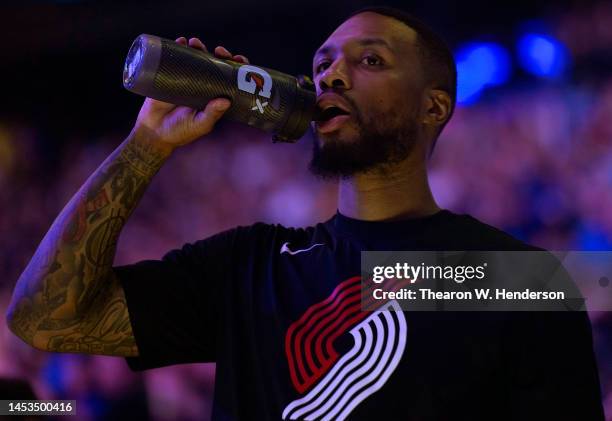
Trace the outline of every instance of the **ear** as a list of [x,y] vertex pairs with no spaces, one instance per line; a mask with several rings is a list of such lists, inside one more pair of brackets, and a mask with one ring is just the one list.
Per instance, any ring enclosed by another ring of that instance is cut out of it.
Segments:
[[423,123],[437,128],[443,125],[449,119],[451,111],[451,99],[448,93],[442,90],[436,89],[431,89],[426,93],[425,100],[425,105],[424,110]]

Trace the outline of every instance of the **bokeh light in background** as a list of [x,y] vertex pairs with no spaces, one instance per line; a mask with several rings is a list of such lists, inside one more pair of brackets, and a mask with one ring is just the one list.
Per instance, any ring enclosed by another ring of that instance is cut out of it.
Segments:
[[548,35],[536,33],[529,33],[522,36],[519,41],[517,46],[520,63],[525,70],[536,76],[546,78],[557,78],[563,75],[567,68],[569,59],[566,47],[559,41]]
[[503,85],[511,81],[515,64],[517,63],[529,74],[539,78],[550,79],[557,79],[566,74],[570,59],[567,47],[559,40],[548,34],[530,32],[522,35],[518,41],[515,50],[517,54],[513,57],[506,46],[496,42],[470,42],[459,46],[454,54],[457,66],[458,81],[457,92],[457,101],[459,105],[468,105],[473,104],[479,100],[483,92],[488,88]]
[[[479,1],[453,2],[449,0],[417,4],[412,11],[429,21],[449,39],[458,59],[460,106],[439,141],[431,165],[431,184],[440,205],[458,213],[465,212],[536,245],[550,249],[612,250],[612,3],[604,2],[547,1],[534,3],[526,0],[502,2]],[[340,16],[370,3],[364,1],[312,2],[302,8],[281,0],[264,3],[194,2],[180,0],[170,6],[167,2],[124,2],[121,7],[105,8],[100,1],[63,2],[58,6],[13,6],[0,8],[0,31],[7,31],[0,66],[4,100],[0,104],[0,268],[0,313],[4,313],[13,285],[56,215],[87,177],[128,134],[142,100],[121,87],[122,62],[133,39],[142,32],[169,37],[200,35],[212,45],[225,44],[234,53],[248,55],[253,63],[295,74],[309,71],[312,53]],[[335,185],[317,182],[306,170],[311,148],[309,136],[296,145],[272,144],[268,135],[243,127],[225,123],[216,134],[177,153],[157,175],[121,236],[116,264],[160,257],[170,249],[235,226],[260,221],[302,226],[326,219],[335,211]],[[215,366],[206,364],[171,367],[132,374],[122,359],[40,353],[22,344],[0,324],[0,377],[27,378],[40,398],[80,399],[80,420],[142,418],[147,410],[155,420],[202,419],[210,410]],[[609,314],[590,314],[606,409],[612,417],[612,320]],[[546,22],[546,30],[522,25],[534,17]]]
[[456,52],[455,57],[457,66],[458,82],[457,100],[459,104],[470,104],[476,102],[479,98],[483,90],[490,86],[495,86],[500,85],[508,81],[511,73],[511,62],[509,53],[502,45],[490,42],[488,43],[474,43],[463,46]]

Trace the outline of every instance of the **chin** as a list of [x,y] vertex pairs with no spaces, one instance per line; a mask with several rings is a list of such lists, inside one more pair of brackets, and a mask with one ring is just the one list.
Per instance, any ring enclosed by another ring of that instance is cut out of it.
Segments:
[[344,129],[340,129],[335,131],[327,133],[323,133],[315,132],[316,136],[319,140],[320,145],[335,143],[350,144],[359,142],[359,136],[355,132]]

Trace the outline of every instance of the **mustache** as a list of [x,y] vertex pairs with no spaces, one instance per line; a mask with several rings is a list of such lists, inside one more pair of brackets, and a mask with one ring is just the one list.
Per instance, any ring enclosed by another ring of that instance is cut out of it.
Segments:
[[353,99],[346,95],[341,92],[333,92],[336,94],[341,97],[350,105],[351,109],[351,114],[354,110],[356,114],[359,114],[359,109],[357,105]]
[[351,113],[354,111],[357,113],[360,111],[356,103],[353,99],[346,95],[341,91],[331,89],[327,91],[322,91],[322,93],[326,93],[328,92],[332,93],[341,97],[349,104]]

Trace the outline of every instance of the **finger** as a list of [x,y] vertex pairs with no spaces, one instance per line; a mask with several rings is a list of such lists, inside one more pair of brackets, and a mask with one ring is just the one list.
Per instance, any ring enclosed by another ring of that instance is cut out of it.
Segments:
[[248,58],[242,55],[235,55],[233,58],[234,61],[240,62],[245,64],[249,64],[250,62]]
[[143,106],[151,111],[156,113],[161,112],[165,113],[177,107],[175,106],[177,105],[161,101],[148,97],[146,97]]
[[215,124],[223,115],[231,105],[231,101],[225,98],[219,98],[212,100],[206,105],[205,109],[199,112],[195,115],[194,120],[199,127],[200,130],[205,132],[212,130]]
[[203,51],[208,52],[207,48],[201,40],[197,38],[190,38],[189,41],[189,46],[199,49]]
[[214,51],[216,56],[224,58],[229,59],[231,60],[233,57],[229,51],[225,48],[221,46],[217,46]]
[[184,37],[180,37],[176,39],[176,42],[183,45],[187,45],[187,39]]

